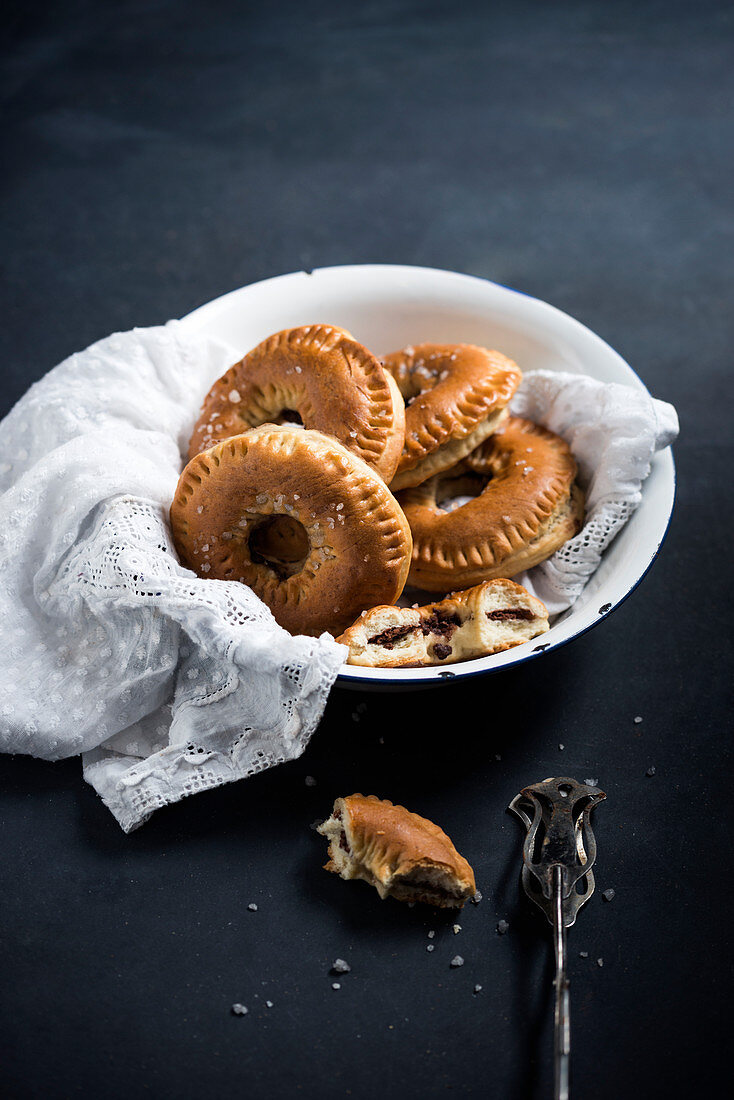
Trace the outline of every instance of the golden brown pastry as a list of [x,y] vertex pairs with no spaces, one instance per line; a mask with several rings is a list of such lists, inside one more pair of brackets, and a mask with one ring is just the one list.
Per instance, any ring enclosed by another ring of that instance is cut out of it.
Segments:
[[406,809],[375,797],[355,794],[335,800],[331,816],[317,830],[329,840],[329,861],[324,867],[346,879],[362,879],[375,887],[382,899],[389,895],[398,900],[412,902],[418,901],[440,907],[461,907],[476,891],[474,874],[470,865],[457,851],[448,836],[434,823]]
[[[557,435],[525,419],[512,417],[454,470],[400,494],[399,499],[412,530],[414,546],[409,584],[428,591],[445,592],[499,577],[510,577],[543,561],[580,530],[583,518],[583,496],[574,483],[576,464],[568,445]],[[443,501],[476,492],[467,502],[451,509],[442,506]]]
[[501,423],[507,406],[522,378],[520,367],[499,352],[468,344],[444,345],[426,343],[385,356],[382,362],[394,378],[407,405],[405,416],[405,445],[391,487],[395,491],[420,484],[432,476],[453,466],[488,437]]
[[245,582],[269,606],[277,622],[293,634],[340,633],[366,606],[397,600],[405,583],[410,563],[411,535],[403,513],[382,479],[368,465],[329,436],[294,425],[264,425],[219,443],[192,459],[181,474],[170,512],[173,539],[182,562],[203,578]]
[[297,422],[332,436],[376,471],[388,483],[394,474],[403,446],[405,416],[403,400],[391,376],[385,371],[378,360],[346,331],[334,326],[315,324],[276,333],[258,345],[216,382],[206,397],[189,445],[189,459],[221,440],[267,422]]
[[348,664],[375,667],[398,668],[441,665],[501,652],[548,631],[548,614],[544,604],[515,582],[505,579],[496,579],[451,595],[442,601],[419,607],[403,608],[392,606],[375,607],[363,613],[337,641],[349,646]]

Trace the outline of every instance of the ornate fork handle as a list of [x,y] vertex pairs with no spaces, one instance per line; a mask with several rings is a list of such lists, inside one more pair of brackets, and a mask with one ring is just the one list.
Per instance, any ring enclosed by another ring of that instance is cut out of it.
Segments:
[[591,809],[607,796],[599,788],[564,777],[551,778],[523,789],[512,801],[509,808],[524,822],[527,831],[523,849],[522,884],[528,896],[542,909],[553,928],[556,971],[555,981],[554,1038],[555,1100],[569,1100],[570,1041],[570,989],[566,971],[567,953],[567,928],[574,924],[579,910],[590,898],[595,888],[592,866],[596,857],[596,843],[590,821]]

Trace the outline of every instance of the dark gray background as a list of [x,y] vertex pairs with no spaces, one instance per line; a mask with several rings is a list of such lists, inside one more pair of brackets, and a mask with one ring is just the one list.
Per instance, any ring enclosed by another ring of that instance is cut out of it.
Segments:
[[[655,395],[676,403],[681,417],[676,511],[662,555],[633,597],[592,633],[515,672],[430,693],[383,697],[336,692],[302,761],[162,811],[126,838],[71,761],[53,765],[18,757],[2,759],[1,1084],[13,1097],[94,1096],[431,1097],[452,1093],[519,1099],[550,1095],[551,954],[549,932],[518,895],[520,829],[504,809],[519,787],[555,773],[598,779],[609,796],[596,815],[600,888],[617,891],[609,904],[597,893],[570,935],[576,1097],[676,1097],[709,1091],[725,1079],[732,948],[726,874],[731,850],[731,603],[726,603],[731,540],[732,177],[733,7],[714,3],[334,3],[67,3],[19,6],[4,16],[1,402],[5,410],[51,365],[112,330],[162,322],[239,285],[298,268],[362,262],[421,264],[481,275],[548,300],[595,329],[629,361]],[[388,796],[439,821],[474,865],[485,901],[464,911],[458,937],[445,916],[380,900],[363,884],[344,884],[320,870],[325,844],[308,827],[353,788]],[[337,955],[353,965],[337,993],[327,970]],[[229,1014],[235,1000],[250,1007],[243,1019]],[[447,965],[458,950],[467,962],[459,971]]]

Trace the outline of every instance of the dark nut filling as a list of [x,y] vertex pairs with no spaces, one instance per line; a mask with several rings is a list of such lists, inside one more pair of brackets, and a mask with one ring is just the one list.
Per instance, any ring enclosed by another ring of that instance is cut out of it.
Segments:
[[487,618],[492,621],[519,620],[530,621],[536,617],[533,612],[525,608],[510,608],[506,609],[499,609],[486,612]]
[[447,639],[451,637],[455,631],[462,625],[461,619],[457,613],[449,612],[434,612],[421,623],[421,628],[424,634],[431,633]]
[[409,634],[418,629],[417,625],[410,624],[406,625],[397,625],[389,627],[368,639],[368,644],[375,644],[387,649],[392,649],[401,640]]
[[450,644],[436,643],[433,647],[433,655],[440,660],[444,660],[452,654],[453,650]]

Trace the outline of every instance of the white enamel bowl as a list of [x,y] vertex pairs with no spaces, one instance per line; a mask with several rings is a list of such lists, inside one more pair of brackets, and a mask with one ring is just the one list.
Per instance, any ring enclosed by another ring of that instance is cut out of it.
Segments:
[[[572,317],[539,300],[476,277],[435,269],[387,265],[355,265],[296,272],[240,288],[198,308],[182,320],[191,331],[226,340],[243,355],[263,339],[280,329],[320,322],[331,323],[350,330],[360,342],[379,355],[414,342],[466,342],[496,348],[517,361],[525,371],[540,369],[585,373],[606,382],[615,382],[644,389],[644,385],[626,362],[599,337]],[[655,455],[639,507],[607,550],[598,569],[573,607],[557,618],[546,635],[500,654],[459,663],[443,668],[379,670],[344,665],[337,683],[361,690],[426,687],[507,668],[530,659],[536,659],[598,624],[633,591],[656,557],[671,517],[675,487],[674,462],[669,448]]]

